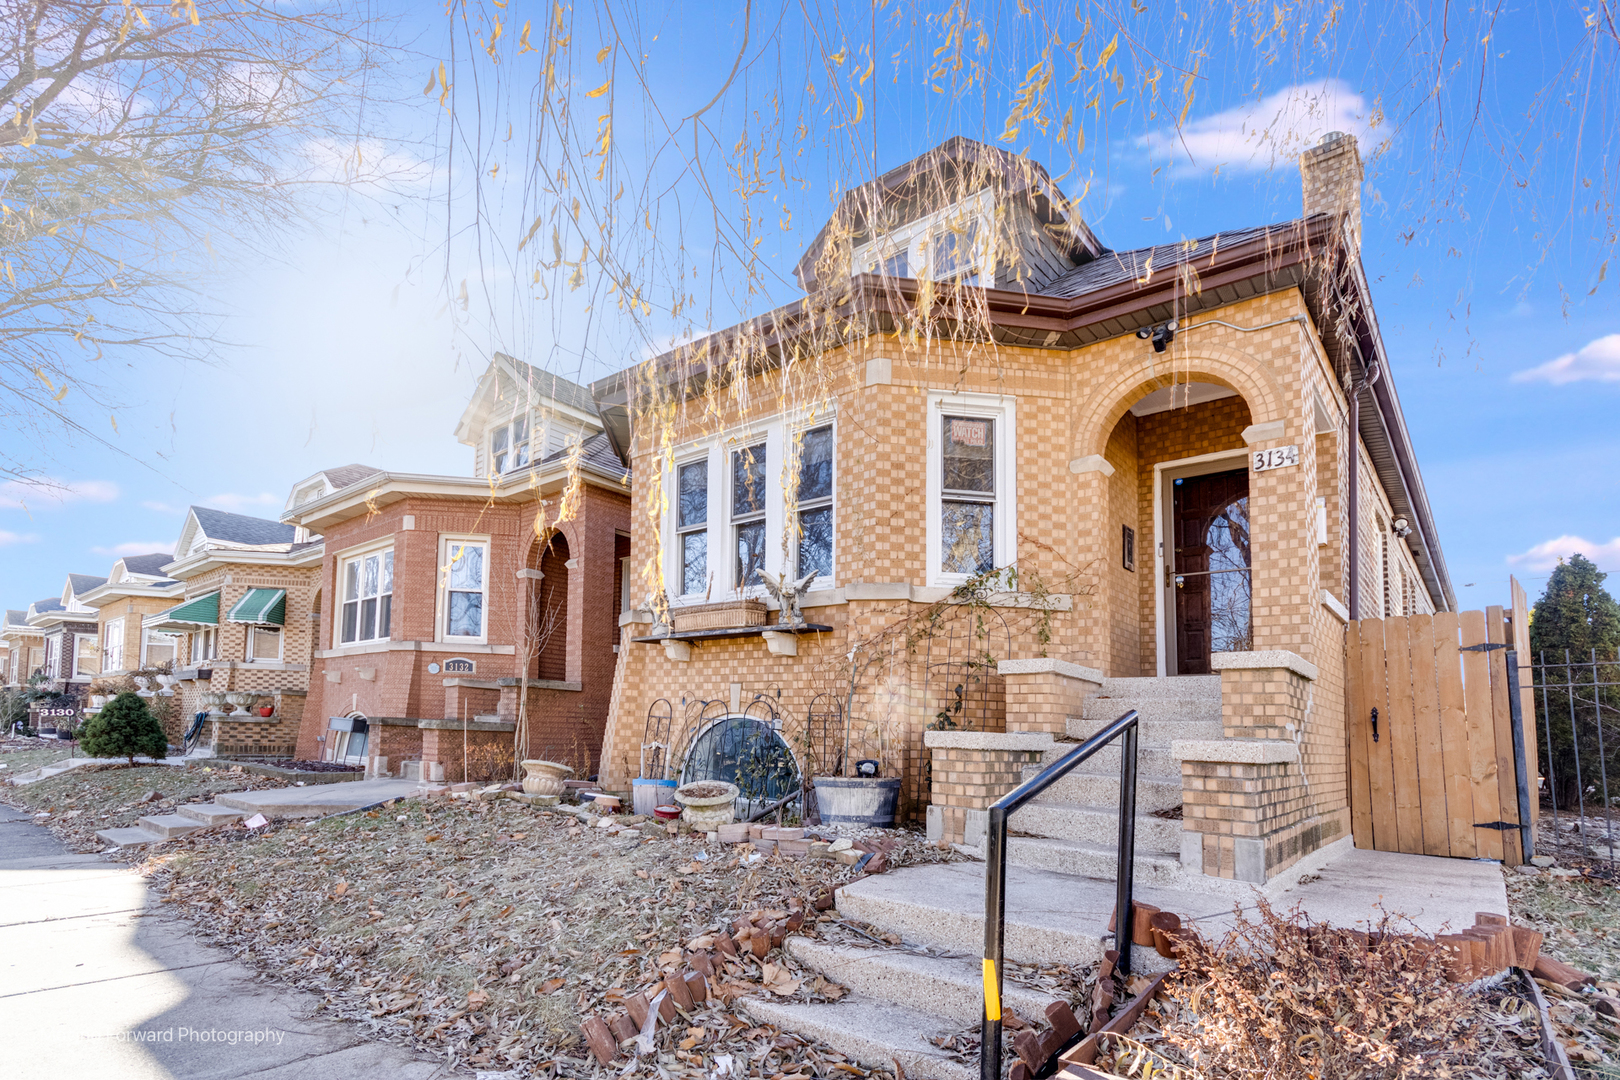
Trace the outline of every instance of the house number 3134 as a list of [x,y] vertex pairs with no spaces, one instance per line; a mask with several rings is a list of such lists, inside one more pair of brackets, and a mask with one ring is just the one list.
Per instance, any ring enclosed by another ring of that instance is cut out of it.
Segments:
[[1260,472],[1285,467],[1299,465],[1299,446],[1288,446],[1253,452],[1253,472]]

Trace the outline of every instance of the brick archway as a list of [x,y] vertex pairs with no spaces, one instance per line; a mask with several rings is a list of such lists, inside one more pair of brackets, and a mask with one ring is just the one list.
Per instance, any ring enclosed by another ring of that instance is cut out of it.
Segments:
[[[1196,352],[1174,357],[1174,382],[1203,381],[1225,386],[1240,395],[1249,407],[1252,423],[1261,424],[1284,418],[1282,390],[1262,362],[1250,354],[1226,346],[1204,345]],[[1154,371],[1166,365],[1161,355],[1152,353],[1144,346],[1145,355],[1139,363],[1123,368],[1098,388],[1076,426],[1071,458],[1078,459],[1104,454],[1111,433],[1129,408],[1147,394],[1172,384],[1171,377]]]

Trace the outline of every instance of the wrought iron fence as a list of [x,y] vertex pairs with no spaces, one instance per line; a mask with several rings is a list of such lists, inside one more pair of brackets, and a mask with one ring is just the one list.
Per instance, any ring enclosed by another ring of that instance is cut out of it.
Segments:
[[1540,650],[1528,667],[1535,700],[1541,782],[1541,813],[1537,849],[1567,865],[1585,865],[1615,875],[1620,846],[1615,798],[1620,795],[1620,651],[1605,654],[1594,649],[1587,652]]

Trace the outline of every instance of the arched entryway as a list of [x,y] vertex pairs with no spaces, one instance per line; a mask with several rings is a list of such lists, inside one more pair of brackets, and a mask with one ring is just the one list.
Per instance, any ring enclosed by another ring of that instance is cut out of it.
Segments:
[[539,580],[532,580],[528,591],[525,636],[532,665],[531,676],[540,680],[567,681],[570,626],[570,549],[566,536],[559,532],[552,535],[543,547],[538,541],[531,552],[529,567],[541,573]]

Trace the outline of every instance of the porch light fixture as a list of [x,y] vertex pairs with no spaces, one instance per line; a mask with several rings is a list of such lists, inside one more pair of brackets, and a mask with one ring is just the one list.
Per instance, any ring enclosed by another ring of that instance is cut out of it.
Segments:
[[1404,538],[1412,532],[1411,526],[1405,517],[1398,517],[1392,523],[1392,531],[1397,538]]
[[1140,328],[1136,331],[1136,335],[1139,339],[1151,341],[1155,353],[1162,353],[1174,339],[1178,324],[1176,320],[1170,320],[1157,326]]

